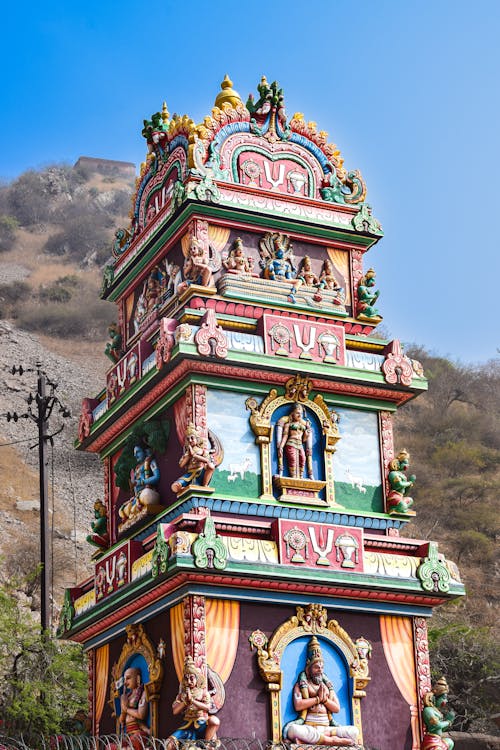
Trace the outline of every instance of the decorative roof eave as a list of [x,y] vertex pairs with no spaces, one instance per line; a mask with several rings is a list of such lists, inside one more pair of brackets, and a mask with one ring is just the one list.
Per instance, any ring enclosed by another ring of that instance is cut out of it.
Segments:
[[[191,344],[180,345],[171,359],[170,369],[152,370],[124,397],[105,413],[101,419],[91,426],[88,436],[74,445],[79,449],[97,453],[107,450],[121,434],[125,439],[128,430],[138,418],[149,418],[158,410],[165,407],[165,395],[169,393],[169,401],[175,400],[178,391],[189,378],[197,379],[208,377],[223,378],[227,377],[242,381],[284,386],[290,375],[298,369],[307,372],[310,365],[293,360],[280,362],[280,371],[276,372],[276,359],[263,355],[253,362],[249,355],[247,362],[235,357],[231,362],[231,356],[223,362],[201,358]],[[384,404],[384,408],[396,407],[410,400],[427,387],[426,381],[420,378],[414,378],[410,387],[385,382],[382,375],[338,367],[335,371],[336,381],[314,371],[308,373],[312,379],[314,390],[329,396],[348,396],[356,398],[376,400]]]
[[176,559],[169,567],[168,578],[156,582],[148,577],[140,579],[136,584],[118,592],[73,621],[71,627],[64,634],[64,638],[84,643],[116,627],[124,628],[129,618],[152,616],[151,610],[159,611],[171,605],[172,598],[178,599],[193,588],[208,587],[206,593],[218,597],[239,599],[238,590],[245,600],[250,592],[253,598],[266,597],[284,595],[290,597],[290,601],[313,597],[320,597],[325,606],[338,607],[340,598],[346,608],[365,606],[370,603],[380,611],[390,611],[405,609],[412,615],[418,607],[418,614],[430,616],[432,608],[465,594],[463,584],[452,583],[447,593],[431,594],[424,590],[418,581],[403,583],[402,579],[390,579],[374,582],[373,576],[365,576],[366,580],[354,581],[352,572],[329,576],[317,570],[301,568],[301,579],[297,580],[297,569],[276,565],[268,565],[265,571],[253,564],[248,564],[247,569],[239,563],[229,563],[224,570],[194,570],[191,557]]
[[[250,197],[255,196],[257,203],[267,196],[266,191],[255,192],[234,184],[221,185],[220,202],[216,203],[187,198],[173,214],[170,209],[170,205],[166,205],[153,224],[147,227],[127,245],[126,250],[109,269],[108,276],[103,283],[102,297],[111,301],[118,301],[138,272],[154,262],[155,256],[161,247],[170,246],[177,241],[186,221],[192,218],[211,219],[222,225],[231,225],[238,229],[281,231],[299,237],[301,233],[326,243],[344,243],[350,247],[355,246],[364,253],[377,243],[382,236],[382,231],[372,231],[363,227],[356,229],[354,223],[363,211],[370,211],[368,207],[357,208],[343,205],[307,200],[307,204],[299,199],[288,200],[288,207],[297,206],[297,215],[290,214],[290,210],[270,213],[255,206],[238,202],[239,196],[245,193]],[[269,199],[277,207],[277,195],[269,195]],[[315,208],[324,213],[315,219],[313,214]],[[331,222],[336,215],[339,220]]]

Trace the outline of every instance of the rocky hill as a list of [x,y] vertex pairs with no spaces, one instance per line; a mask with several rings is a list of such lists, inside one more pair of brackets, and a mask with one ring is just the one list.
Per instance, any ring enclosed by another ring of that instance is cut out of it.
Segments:
[[[122,166],[109,163],[106,170],[96,170],[103,160],[81,160],[74,168],[63,166],[51,167],[41,172],[28,172],[0,190],[0,467],[3,480],[0,486],[0,511],[4,532],[0,538],[0,555],[5,559],[5,573],[29,571],[38,560],[38,478],[37,427],[31,420],[7,421],[6,412],[26,413],[26,397],[37,390],[36,364],[40,363],[50,379],[58,383],[57,396],[71,410],[72,418],[64,419],[56,410],[50,421],[51,432],[63,431],[55,436],[53,449],[49,449],[49,472],[50,520],[54,534],[54,588],[55,608],[60,601],[63,588],[85,577],[91,550],[85,540],[93,514],[93,502],[102,495],[102,474],[99,458],[73,449],[82,397],[95,394],[102,388],[109,363],[104,354],[107,324],[115,318],[114,306],[99,300],[102,266],[108,258],[114,227],[126,222],[134,176]],[[12,374],[12,366],[24,368],[24,375]]]

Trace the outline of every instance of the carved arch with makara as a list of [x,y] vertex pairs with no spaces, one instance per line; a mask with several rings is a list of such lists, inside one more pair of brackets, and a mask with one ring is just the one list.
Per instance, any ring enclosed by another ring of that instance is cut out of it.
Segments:
[[[119,685],[125,670],[129,667],[134,656],[141,656],[147,665],[149,681],[144,684],[147,699],[150,705],[150,728],[152,737],[158,735],[158,706],[163,678],[163,666],[151,641],[145,631],[142,624],[126,626],[127,639],[117,661],[113,666],[111,672],[110,698],[109,703],[113,711],[115,710],[115,701],[120,698],[120,689]],[[117,733],[119,733],[119,719],[117,715]]]
[[289,193],[320,200],[320,191],[325,175],[325,171],[315,155],[301,145],[288,141],[271,143],[263,137],[258,138],[245,133],[231,134],[220,146],[220,163],[227,168],[226,173],[230,181],[252,187],[258,187],[287,194]]
[[283,688],[283,678],[282,661],[286,649],[292,642],[305,636],[315,636],[327,642],[342,655],[348,670],[348,676],[352,681],[351,713],[353,724],[358,728],[359,734],[358,742],[361,746],[363,741],[361,714],[361,699],[366,696],[365,688],[370,681],[368,660],[360,656],[355,643],[335,619],[327,620],[327,610],[318,604],[309,604],[304,607],[298,606],[296,610],[297,614],[291,617],[276,629],[269,640],[261,630],[253,631],[249,638],[251,648],[256,648],[259,672],[261,677],[266,684],[270,702],[272,740],[273,744],[283,747],[282,733],[283,729],[281,692]]

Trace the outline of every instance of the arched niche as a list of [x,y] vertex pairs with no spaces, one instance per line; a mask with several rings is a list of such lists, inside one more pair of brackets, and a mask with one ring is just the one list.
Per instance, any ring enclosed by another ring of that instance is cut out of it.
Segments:
[[158,735],[158,705],[163,677],[163,667],[152,643],[141,624],[126,626],[127,639],[117,661],[113,666],[111,671],[110,704],[116,716],[117,726],[117,733],[119,733],[120,698],[123,687],[123,674],[127,668],[138,668],[141,672],[141,678],[144,685],[147,699],[149,703],[149,714],[146,722],[150,728],[152,737]]
[[291,617],[276,629],[270,639],[260,630],[254,631],[250,637],[251,647],[257,649],[259,673],[266,684],[269,695],[273,744],[283,743],[282,731],[285,724],[298,715],[291,702],[291,692],[300,672],[305,666],[306,651],[311,638],[315,636],[320,643],[325,666],[325,672],[333,683],[341,705],[341,711],[335,715],[335,721],[340,724],[354,724],[359,730],[359,745],[363,742],[361,714],[361,699],[366,696],[365,689],[370,680],[368,662],[372,646],[363,638],[358,638],[355,643],[335,619],[327,620],[327,610],[320,605],[310,604],[305,607],[297,607],[297,614]]
[[[260,403],[253,397],[246,399],[246,407],[250,412],[250,426],[256,437],[255,442],[260,448],[262,487],[261,500],[274,500],[274,490],[278,495],[278,499],[283,502],[291,502],[319,506],[339,507],[335,500],[333,465],[333,455],[336,443],[340,438],[337,422],[337,415],[329,410],[322,396],[318,394],[311,400],[312,381],[297,375],[288,380],[285,385],[285,393],[281,396],[276,389],[271,389],[267,397]],[[294,405],[300,405],[306,418],[314,422],[313,464],[320,468],[317,472],[321,478],[297,477],[286,476],[287,472],[279,473],[277,457],[280,419],[290,413]]]

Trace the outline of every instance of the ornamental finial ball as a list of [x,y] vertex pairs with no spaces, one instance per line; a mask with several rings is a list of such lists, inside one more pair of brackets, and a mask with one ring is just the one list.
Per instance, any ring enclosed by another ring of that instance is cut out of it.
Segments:
[[221,84],[221,90],[218,94],[215,101],[215,107],[222,108],[222,105],[227,102],[229,104],[233,107],[236,107],[242,103],[239,93],[232,88],[233,84],[227,73]]

